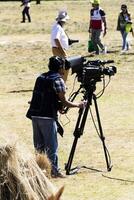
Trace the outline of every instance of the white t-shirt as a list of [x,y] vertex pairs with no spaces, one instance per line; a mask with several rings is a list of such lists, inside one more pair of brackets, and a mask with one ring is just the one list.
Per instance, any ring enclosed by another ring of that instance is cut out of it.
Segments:
[[52,47],[57,47],[56,42],[55,44],[55,39],[58,39],[60,42],[63,49],[68,49],[69,48],[68,39],[68,38],[64,30],[61,26],[60,24],[56,23],[55,23],[52,28],[51,35],[51,43]]

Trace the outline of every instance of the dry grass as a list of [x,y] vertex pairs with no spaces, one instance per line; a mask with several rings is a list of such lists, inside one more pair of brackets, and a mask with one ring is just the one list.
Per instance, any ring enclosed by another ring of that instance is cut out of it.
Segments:
[[50,178],[51,176],[51,164],[46,154],[41,154],[37,153],[35,158],[38,165],[41,169],[46,175],[46,176]]
[[[36,162],[35,158],[26,151],[25,152],[27,155],[26,157],[23,150],[23,153],[21,153],[14,143],[14,145],[10,144],[5,144],[7,145],[1,145],[0,148],[0,178],[1,176],[0,183],[0,199],[4,200],[8,199],[15,200],[13,199],[24,200],[59,200],[59,198],[56,198],[57,194],[56,193],[56,189],[45,175],[43,166],[43,170],[37,165],[44,162],[46,167],[48,162],[48,160],[46,163],[46,157],[43,162],[43,156],[37,157],[38,163]],[[63,191],[62,187],[61,189],[58,193],[59,195]],[[42,160],[40,163],[40,159]]]
[[[110,152],[113,165],[112,171],[108,173],[105,169],[105,161],[101,143],[96,133],[89,114],[83,136],[79,139],[73,164],[75,166],[80,164],[103,170],[103,173],[90,170],[81,170],[77,175],[69,176],[65,179],[52,180],[58,186],[65,185],[65,191],[63,194],[63,199],[80,200],[114,200],[133,200],[134,192],[133,188],[134,186],[134,158],[133,160],[134,152],[133,144],[134,138],[133,134],[134,132],[134,117],[133,112],[134,86],[133,82],[134,76],[134,69],[133,65],[134,59],[134,52],[133,39],[130,34],[132,49],[127,55],[120,55],[121,45],[121,39],[120,35],[116,30],[116,21],[120,6],[124,1],[111,0],[106,0],[102,2],[102,7],[106,9],[108,25],[108,32],[105,38],[102,38],[103,42],[108,46],[109,54],[95,57],[92,59],[101,59],[103,60],[114,59],[118,73],[112,79],[103,96],[98,101],[102,124],[106,138],[106,143]],[[50,28],[57,14],[58,10],[64,7],[68,9],[71,18],[69,23],[66,27],[68,34],[72,37],[80,40],[79,44],[74,44],[70,50],[69,55],[87,55],[88,27],[88,13],[90,6],[88,1],[72,1],[48,2],[44,1],[41,5],[36,6],[33,1],[31,7],[32,23],[21,24],[21,9],[18,2],[11,3],[0,2],[0,71],[1,75],[0,82],[0,100],[1,120],[0,127],[1,131],[0,140],[1,142],[14,139],[14,134],[21,141],[25,143],[33,153],[32,133],[31,123],[25,116],[28,106],[27,102],[31,99],[31,92],[36,76],[40,73],[47,69],[47,65],[48,59],[51,55],[50,38]],[[63,139],[59,137],[59,151],[60,165],[64,170],[64,163],[67,162],[68,157],[72,143],[73,137],[73,132],[78,114],[77,109],[74,109],[67,114],[71,122],[64,126],[65,134]],[[74,76],[69,75],[68,86],[68,95],[73,87],[73,80]],[[130,0],[126,2],[131,12],[133,14],[134,6],[134,1]],[[65,125],[69,120],[64,116],[59,117]],[[97,83],[97,90],[99,90],[101,83]],[[103,174],[115,179],[107,178],[101,175]],[[77,89],[79,84],[77,83],[74,89]]]

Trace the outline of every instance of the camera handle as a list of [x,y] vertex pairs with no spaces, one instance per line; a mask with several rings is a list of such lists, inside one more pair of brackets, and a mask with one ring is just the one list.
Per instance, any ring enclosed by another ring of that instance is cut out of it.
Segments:
[[[102,142],[104,151],[105,158],[107,167],[107,171],[111,171],[111,163],[109,159],[109,156],[108,151],[105,144],[105,137],[104,137],[102,128],[100,119],[96,96],[91,89],[93,89],[94,88],[90,88],[90,93],[87,93],[85,96],[85,100],[87,100],[87,103],[86,108],[81,108],[79,109],[79,113],[75,128],[73,135],[74,135],[74,139],[70,153],[67,164],[65,165],[66,175],[68,175],[75,174],[80,168],[81,167],[76,167],[72,169],[71,168],[72,163],[74,155],[78,140],[83,133],[87,117],[90,106],[91,104],[92,106],[92,99],[94,100],[94,104],[97,118],[99,129],[100,134],[100,138]],[[85,167],[85,168],[90,169],[92,168]],[[100,170],[95,170],[98,171]]]

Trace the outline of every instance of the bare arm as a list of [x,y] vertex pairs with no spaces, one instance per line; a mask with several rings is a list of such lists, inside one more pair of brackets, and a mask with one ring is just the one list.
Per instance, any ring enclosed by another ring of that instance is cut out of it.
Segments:
[[89,27],[88,31],[90,34],[91,30],[91,18],[89,22]]
[[102,20],[104,24],[104,32],[103,36],[107,35],[106,34],[107,26],[106,19],[103,15],[102,17]]
[[20,6],[23,6],[25,4],[23,0],[22,3]]
[[134,33],[133,28],[131,29],[132,35],[134,38]]
[[64,106],[70,108],[76,107],[79,108],[83,108],[84,106],[84,102],[76,103],[71,102],[67,100],[65,96],[65,92],[62,92],[58,93],[59,98],[63,105]]

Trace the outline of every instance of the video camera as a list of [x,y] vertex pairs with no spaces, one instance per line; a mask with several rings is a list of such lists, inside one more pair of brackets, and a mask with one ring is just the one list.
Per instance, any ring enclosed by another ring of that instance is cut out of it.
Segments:
[[71,68],[72,70],[72,74],[75,73],[77,74],[78,81],[85,85],[89,84],[91,81],[95,81],[96,82],[101,81],[101,77],[102,79],[105,75],[112,76],[117,72],[117,70],[115,66],[113,66],[105,67],[106,64],[114,63],[114,61],[113,60],[109,60],[105,61],[97,60],[92,61],[86,60],[86,56],[72,56],[74,57],[67,58],[67,68]]

